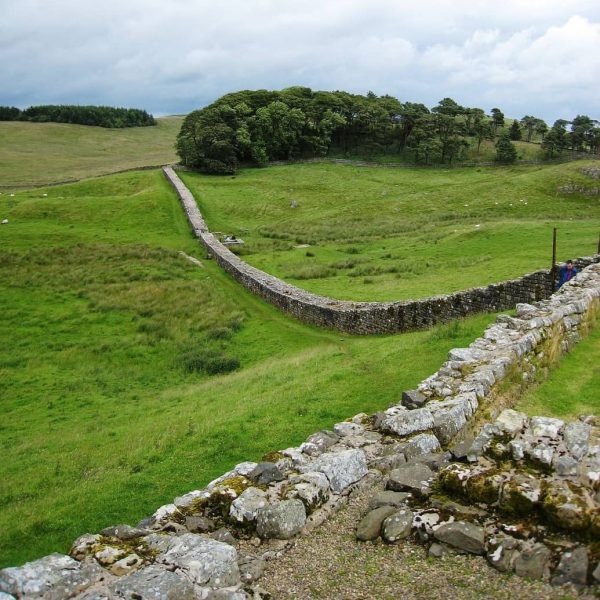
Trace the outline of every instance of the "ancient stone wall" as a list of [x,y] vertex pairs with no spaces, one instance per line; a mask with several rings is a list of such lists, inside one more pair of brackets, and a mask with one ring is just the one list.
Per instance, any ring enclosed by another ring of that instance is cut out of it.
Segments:
[[[517,377],[527,382],[580,339],[595,321],[600,302],[600,265],[590,265],[549,299],[532,304],[518,304],[516,317],[501,315],[470,347],[453,349],[440,369],[384,412],[371,416],[362,414],[311,436],[300,446],[266,454],[259,463],[243,462],[202,489],[190,491],[161,507],[135,527],[120,524],[96,534],[86,534],[75,540],[69,555],[54,554],[22,566],[0,570],[0,597],[7,600],[18,598],[68,598],[113,600],[136,597],[165,597],[170,590],[176,597],[192,599],[211,597],[238,599],[263,597],[253,586],[261,574],[266,560],[274,560],[292,537],[309,532],[343,504],[356,487],[384,483],[389,493],[376,500],[389,507],[358,527],[360,536],[381,534],[391,544],[421,529],[428,512],[406,503],[431,495],[434,470],[448,463],[449,454],[444,452],[483,408],[487,410],[499,387]],[[516,464],[534,461],[556,469],[556,484],[533,487],[529,479],[521,486],[520,478],[489,473],[482,478],[495,484],[491,492],[506,498],[522,493],[531,511],[546,509],[553,519],[571,518],[597,538],[600,533],[600,445],[590,437],[591,426],[567,427],[559,420],[517,416],[484,426],[481,433],[464,449],[464,455],[476,460],[488,450],[511,453]],[[563,554],[559,564],[549,548],[503,539],[515,560],[498,562],[503,550],[497,551],[497,536],[481,524],[448,521],[446,528],[434,532],[435,539],[471,553],[488,553],[491,566],[515,569],[518,574],[547,577],[551,566],[558,582],[569,581],[572,559]],[[582,545],[576,547],[578,565],[584,553],[591,566],[576,576],[582,585],[600,582],[600,564]],[[575,501],[553,492],[569,488]],[[510,450],[503,436],[511,430]],[[487,483],[481,492],[491,502]]]
[[[355,334],[374,334],[402,332],[422,328],[478,312],[497,311],[513,308],[517,303],[529,302],[549,297],[553,289],[549,270],[541,270],[512,280],[420,300],[391,302],[358,302],[337,300],[313,294],[289,284],[244,262],[219,241],[208,229],[193,196],[171,167],[165,167],[163,171],[177,193],[195,234],[222,268],[248,289],[285,312],[307,323]],[[600,260],[600,255],[578,259],[575,264],[580,268]]]

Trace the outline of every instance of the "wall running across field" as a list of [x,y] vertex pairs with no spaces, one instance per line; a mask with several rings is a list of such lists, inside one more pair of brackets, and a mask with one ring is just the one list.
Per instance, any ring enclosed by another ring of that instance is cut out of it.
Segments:
[[[434,324],[481,312],[495,312],[514,308],[517,303],[526,303],[547,298],[553,293],[553,287],[549,270],[540,270],[512,280],[424,299],[392,302],[358,302],[337,300],[311,293],[287,283],[244,262],[219,241],[208,229],[192,194],[171,167],[164,167],[163,171],[177,193],[195,234],[218,264],[245,287],[283,311],[307,323],[353,334],[373,334],[394,333],[429,327]],[[577,259],[576,266],[580,268],[600,261],[600,255]]]

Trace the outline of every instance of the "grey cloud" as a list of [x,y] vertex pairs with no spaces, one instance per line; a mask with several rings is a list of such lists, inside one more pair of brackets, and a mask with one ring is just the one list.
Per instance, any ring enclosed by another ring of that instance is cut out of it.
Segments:
[[570,110],[596,116],[595,85],[600,75],[600,7],[596,0],[507,0],[501,4],[478,0],[462,3],[451,0],[287,0],[239,0],[209,1],[105,0],[100,3],[87,0],[0,0],[3,17],[0,27],[0,104],[26,105],[43,102],[83,102],[141,106],[156,113],[184,112],[208,103],[224,93],[242,88],[276,88],[298,84],[320,89],[345,89],[355,92],[373,91],[431,105],[447,95],[464,104],[489,109],[497,104],[511,117],[531,112],[552,121]]

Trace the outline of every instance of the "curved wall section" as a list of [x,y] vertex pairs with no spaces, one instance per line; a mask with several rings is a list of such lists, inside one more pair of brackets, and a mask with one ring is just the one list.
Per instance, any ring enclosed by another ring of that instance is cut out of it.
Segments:
[[[285,312],[307,323],[354,334],[373,334],[394,333],[429,327],[434,324],[481,312],[494,312],[514,308],[517,303],[526,303],[547,298],[552,294],[553,288],[549,270],[540,270],[512,280],[425,299],[391,302],[358,302],[337,300],[317,295],[291,285],[244,262],[219,241],[208,229],[192,194],[171,167],[163,167],[164,174],[176,191],[195,234],[222,268],[248,289]],[[577,259],[576,264],[579,269],[600,260],[600,255]]]

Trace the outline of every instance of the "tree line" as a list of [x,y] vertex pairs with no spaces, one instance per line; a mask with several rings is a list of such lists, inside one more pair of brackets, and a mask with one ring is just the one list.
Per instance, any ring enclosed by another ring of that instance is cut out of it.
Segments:
[[156,124],[154,117],[144,110],[132,108],[120,108],[105,106],[53,105],[40,105],[30,107],[24,110],[14,107],[0,106],[0,121],[19,121],[64,123],[96,126],[108,128],[123,128],[130,127],[151,126]]
[[363,96],[340,91],[325,92],[297,86],[278,91],[246,90],[227,94],[206,107],[192,112],[185,118],[177,139],[177,150],[183,164],[210,173],[233,173],[241,163],[263,166],[272,161],[325,156],[334,153],[350,156],[371,156],[377,154],[402,154],[407,161],[417,164],[451,164],[465,159],[470,148],[478,155],[485,139],[496,143],[496,160],[509,163],[515,161],[518,153],[512,141],[524,139],[531,142],[534,135],[541,141],[546,158],[554,158],[565,149],[598,153],[600,130],[596,121],[584,116],[577,116],[572,122],[559,120],[550,129],[542,119],[528,115],[506,127],[504,113],[498,108],[493,108],[488,115],[483,109],[462,106],[450,98],[444,98],[431,110],[422,103],[402,102],[390,95],[378,96],[371,92]]

